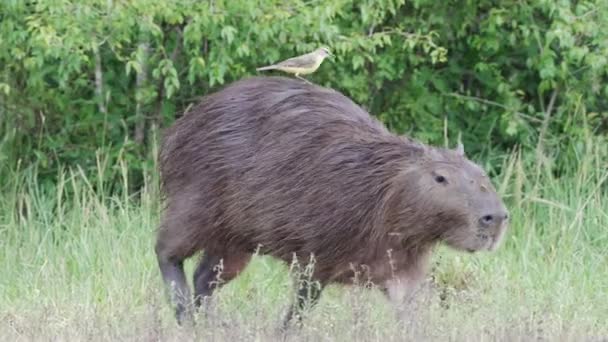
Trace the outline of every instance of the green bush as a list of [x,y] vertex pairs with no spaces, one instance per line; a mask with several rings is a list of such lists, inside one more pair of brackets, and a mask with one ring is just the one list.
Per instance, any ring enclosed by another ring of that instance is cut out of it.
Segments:
[[[159,128],[167,125],[197,98],[225,84],[256,73],[255,67],[328,45],[338,58],[325,62],[309,79],[344,92],[385,122],[393,131],[410,134],[428,143],[440,144],[462,133],[466,148],[472,154],[499,155],[517,145],[537,151],[536,156],[577,154],[556,149],[564,139],[579,139],[608,132],[608,6],[605,1],[521,1],[341,0],[333,1],[289,0],[134,1],[92,0],[75,1],[47,0],[31,1],[3,0],[0,9],[0,177],[17,168],[36,167],[42,183],[54,183],[59,167],[80,167],[87,174],[111,183],[121,178],[118,168],[98,175],[99,163],[127,162],[134,175],[152,165],[150,154]],[[502,165],[489,159],[492,167]]]

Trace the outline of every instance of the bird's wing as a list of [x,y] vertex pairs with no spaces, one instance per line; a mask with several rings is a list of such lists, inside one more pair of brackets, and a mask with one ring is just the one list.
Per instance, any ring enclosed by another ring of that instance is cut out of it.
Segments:
[[315,64],[316,60],[315,55],[311,53],[300,56],[291,58],[290,58],[281,62],[276,64],[276,66],[297,68],[308,67]]

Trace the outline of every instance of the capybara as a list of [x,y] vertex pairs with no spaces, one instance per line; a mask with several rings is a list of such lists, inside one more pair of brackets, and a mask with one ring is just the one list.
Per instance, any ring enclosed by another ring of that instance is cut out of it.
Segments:
[[[431,248],[441,241],[456,249],[472,252],[495,249],[507,228],[508,212],[488,177],[480,167],[466,158],[461,144],[456,150],[428,146],[409,138],[393,134],[382,124],[344,95],[334,90],[283,77],[253,77],[235,82],[221,90],[209,95],[166,130],[160,153],[161,186],[165,203],[155,249],[164,283],[170,287],[178,322],[192,317],[187,305],[192,301],[182,262],[201,250],[204,254],[194,274],[194,303],[198,306],[203,298],[238,275],[248,263],[253,253],[270,255],[289,263],[295,260],[303,264],[314,258],[312,277],[319,287],[304,286],[298,290],[299,298],[292,306],[284,322],[288,322],[305,305],[304,296],[316,303],[323,287],[330,283],[351,283],[356,270],[365,270],[366,278],[384,291],[392,302],[401,303],[423,278]],[[216,281],[219,274],[221,262],[221,282]]]

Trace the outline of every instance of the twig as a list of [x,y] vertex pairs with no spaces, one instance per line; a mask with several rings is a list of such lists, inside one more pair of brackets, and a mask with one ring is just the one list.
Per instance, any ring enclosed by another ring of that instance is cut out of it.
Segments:
[[557,208],[568,211],[573,211],[573,209],[565,205],[545,199],[533,196],[529,196],[524,199],[524,200],[528,200],[534,202],[545,204],[556,207]]
[[93,50],[95,63],[95,94],[97,98],[99,112],[105,115],[107,114],[107,108],[104,100],[103,91],[103,77],[102,64],[101,57],[99,51],[99,45],[96,44]]
[[374,33],[375,28],[375,24],[372,24],[368,31],[368,37],[371,37]]
[[[455,93],[445,93],[444,95],[452,97],[475,101],[489,105],[505,109],[511,111],[512,109],[500,103],[482,98],[473,96],[463,95]],[[533,117],[527,114],[518,111],[514,111],[516,114],[534,122],[542,122],[542,120]]]

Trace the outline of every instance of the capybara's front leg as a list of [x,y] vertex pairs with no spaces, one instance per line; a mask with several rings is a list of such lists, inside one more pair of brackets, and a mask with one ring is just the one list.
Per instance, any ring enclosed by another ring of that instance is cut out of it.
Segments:
[[383,292],[388,298],[395,311],[397,318],[398,319],[403,322],[407,321],[407,317],[411,315],[411,312],[414,307],[413,302],[422,287],[421,274],[413,274],[410,272],[401,272],[392,277],[385,282]]

